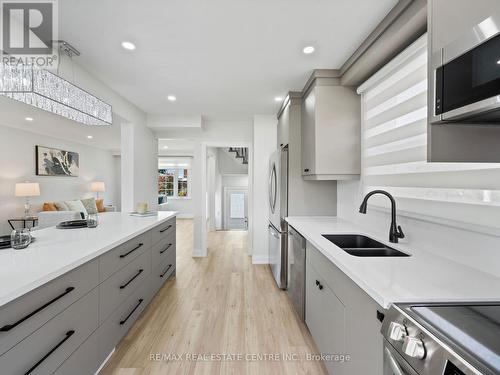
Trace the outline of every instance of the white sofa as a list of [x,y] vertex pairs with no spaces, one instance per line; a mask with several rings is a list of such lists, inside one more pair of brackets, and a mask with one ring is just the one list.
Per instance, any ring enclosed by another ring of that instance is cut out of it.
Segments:
[[[45,228],[55,226],[61,222],[66,221],[74,220],[78,220],[82,219],[80,212],[74,211],[42,211],[38,213],[38,225],[32,229],[36,230]],[[115,212],[116,208],[113,206],[105,206],[105,212]]]

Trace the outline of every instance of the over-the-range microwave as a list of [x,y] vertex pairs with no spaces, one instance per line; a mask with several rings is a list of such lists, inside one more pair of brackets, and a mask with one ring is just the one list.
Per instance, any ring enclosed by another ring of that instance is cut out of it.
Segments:
[[433,96],[434,106],[431,118],[432,123],[458,122],[465,123],[500,123],[500,14],[488,18],[432,56],[432,63],[434,67],[434,85]]

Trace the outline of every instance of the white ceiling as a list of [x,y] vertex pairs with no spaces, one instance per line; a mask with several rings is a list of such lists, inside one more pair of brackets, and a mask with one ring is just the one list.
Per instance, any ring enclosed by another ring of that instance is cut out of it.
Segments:
[[[152,114],[222,116],[246,116],[275,113],[280,105],[273,100],[275,96],[284,96],[288,90],[301,90],[312,68],[339,68],[397,2],[397,0],[172,0],[65,0],[59,2],[59,37],[76,46],[82,53],[78,61],[116,91],[146,112]],[[124,51],[119,44],[126,39],[137,44],[136,52]],[[315,45],[316,53],[305,56],[301,51],[305,45]],[[165,98],[172,93],[178,100],[172,104]]]

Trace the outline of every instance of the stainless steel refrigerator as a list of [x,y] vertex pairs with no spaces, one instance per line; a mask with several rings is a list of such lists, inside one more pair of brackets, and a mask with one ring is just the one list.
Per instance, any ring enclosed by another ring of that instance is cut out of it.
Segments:
[[288,145],[273,153],[270,159],[269,170],[269,204],[270,208],[269,217],[269,262],[274,277],[279,288],[283,289],[287,289],[287,273],[288,251],[288,226],[285,220],[288,213]]

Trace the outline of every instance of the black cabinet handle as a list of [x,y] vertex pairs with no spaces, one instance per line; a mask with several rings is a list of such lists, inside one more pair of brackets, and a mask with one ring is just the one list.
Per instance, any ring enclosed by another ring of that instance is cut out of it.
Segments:
[[75,332],[74,330],[69,330],[71,331],[66,332],[65,337],[55,346],[42,358],[25,373],[25,375],[29,375],[30,374],[44,361],[55,351],[69,339]]
[[165,275],[169,270],[172,266],[172,264],[169,264],[167,268],[160,276],[160,278],[163,278]]
[[319,290],[322,290],[323,289],[323,285],[317,280],[316,279],[316,284]]
[[121,253],[120,258],[124,258],[141,247],[143,246],[143,243],[139,243],[138,246],[137,246],[131,250],[124,254],[122,254]]
[[170,243],[167,247],[159,252],[161,254],[162,254],[169,249],[172,245],[172,243]]
[[55,302],[63,297],[68,294],[76,288],[73,287],[68,287],[64,292],[46,303],[42,306],[32,312],[19,320],[16,322],[12,324],[7,324],[0,328],[0,332],[7,332],[14,328],[25,321]]
[[138,303],[137,304],[132,310],[126,317],[126,318],[120,321],[120,325],[122,325],[126,323],[126,322],[130,317],[142,303],[143,301],[143,299],[139,299]]
[[120,286],[120,289],[124,289],[125,288],[136,278],[143,272],[143,269],[140,269],[129,281],[124,284]]
[[166,231],[172,227],[172,225],[168,225],[165,229],[158,231],[161,233],[165,232]]
[[310,171],[311,170],[307,168],[303,170],[305,171],[303,172],[307,172],[306,173]]
[[383,322],[385,318],[385,314],[381,312],[378,310],[377,309],[376,316],[377,314],[377,319],[381,322]]

